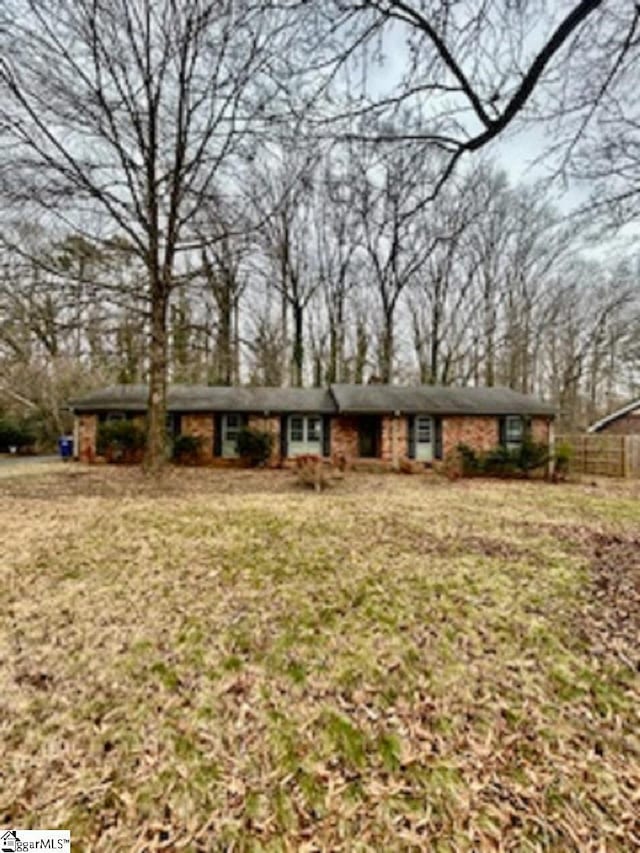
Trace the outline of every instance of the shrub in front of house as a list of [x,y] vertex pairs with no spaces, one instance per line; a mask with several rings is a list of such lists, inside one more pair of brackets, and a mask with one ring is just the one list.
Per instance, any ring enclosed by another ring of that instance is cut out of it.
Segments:
[[554,462],[554,479],[558,481],[567,479],[570,472],[570,467],[574,452],[572,446],[566,442],[560,442],[555,449]]
[[478,453],[471,447],[463,443],[459,443],[452,455],[451,453],[446,461],[449,468],[459,476],[474,476],[480,474],[482,469],[482,461]]
[[[503,445],[499,445],[485,452],[478,451],[465,444],[459,444],[448,463],[451,470],[458,469],[458,476],[519,477],[528,477],[531,472],[542,468],[548,463],[550,458],[547,444],[535,442],[527,437],[518,448],[510,449]],[[455,463],[453,459],[454,454],[457,458]]]
[[20,450],[33,446],[35,442],[35,437],[29,428],[15,420],[8,418],[0,418],[0,452],[10,452],[12,448]]
[[237,450],[239,457],[251,466],[265,465],[271,457],[273,446],[273,437],[271,433],[249,427],[245,427],[239,430],[237,440]]
[[179,435],[174,440],[172,448],[172,459],[179,464],[190,465],[196,465],[202,460],[202,447],[203,441],[201,437],[190,435]]
[[485,453],[478,454],[479,462],[479,472],[485,476],[502,477],[512,477],[521,475],[524,473],[520,466],[519,451],[510,449],[502,445],[498,445]]
[[425,470],[425,463],[417,460],[406,457],[402,457],[398,460],[397,471],[400,473],[409,475],[420,474],[424,474]]
[[310,454],[306,454],[295,457],[295,474],[297,479],[300,484],[314,489],[319,492],[324,490],[333,482],[344,477],[344,473],[336,469],[332,463],[317,455]]
[[540,469],[547,465],[550,460],[549,446],[544,443],[534,441],[527,435],[516,453],[516,459],[518,468],[526,475],[530,472]]
[[445,455],[440,468],[440,473],[444,475],[448,480],[453,481],[469,475],[465,473],[463,456],[457,447]]
[[115,421],[108,421],[99,425],[97,436],[97,450],[98,454],[105,457],[108,462],[117,463],[136,463],[142,460],[145,444],[145,434],[143,429],[133,421],[127,420],[119,420]]

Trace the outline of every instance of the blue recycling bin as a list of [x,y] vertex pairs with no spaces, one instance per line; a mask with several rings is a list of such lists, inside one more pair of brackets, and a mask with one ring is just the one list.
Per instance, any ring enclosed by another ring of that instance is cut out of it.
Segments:
[[73,438],[70,436],[63,436],[58,439],[58,447],[59,453],[63,461],[68,461],[73,455]]

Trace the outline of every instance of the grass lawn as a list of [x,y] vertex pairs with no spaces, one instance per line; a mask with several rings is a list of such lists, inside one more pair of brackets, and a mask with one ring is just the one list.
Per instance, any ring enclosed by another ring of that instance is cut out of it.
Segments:
[[415,476],[353,474],[326,494],[300,490],[288,472],[171,471],[160,483],[148,483],[137,470],[54,464],[0,469],[0,825],[70,829],[74,851],[233,850],[629,851],[640,848],[640,484],[556,485],[476,481],[451,483]]

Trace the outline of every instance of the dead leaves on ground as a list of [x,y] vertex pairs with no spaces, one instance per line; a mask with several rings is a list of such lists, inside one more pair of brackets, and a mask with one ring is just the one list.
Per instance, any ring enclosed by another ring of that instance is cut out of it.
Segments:
[[[69,827],[80,850],[479,850],[628,850],[640,847],[640,772],[638,655],[638,542],[628,498],[570,487],[474,483],[468,488],[431,488],[419,478],[355,475],[329,497],[300,494],[281,473],[189,471],[163,485],[142,483],[135,472],[94,469],[71,488],[68,479],[13,481],[1,498],[0,571],[8,593],[0,639],[0,811],[6,824]],[[582,521],[607,501],[606,516],[594,523]],[[628,523],[611,524],[618,502]]]

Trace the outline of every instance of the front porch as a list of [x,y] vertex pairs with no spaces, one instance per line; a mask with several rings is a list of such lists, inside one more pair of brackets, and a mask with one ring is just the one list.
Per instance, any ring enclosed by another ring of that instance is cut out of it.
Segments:
[[377,463],[379,467],[396,466],[400,460],[409,456],[409,433],[407,417],[398,415],[375,415],[365,413],[354,415],[342,415],[332,418],[331,429],[331,454],[333,458],[342,458],[352,465],[368,467]]

